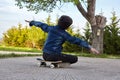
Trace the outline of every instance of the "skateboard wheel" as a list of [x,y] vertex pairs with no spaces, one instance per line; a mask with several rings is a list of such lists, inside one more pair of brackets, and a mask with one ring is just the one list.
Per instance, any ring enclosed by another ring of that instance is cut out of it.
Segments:
[[40,67],[46,67],[46,63],[45,62],[41,62]]
[[50,63],[50,68],[55,68],[55,65],[51,64]]

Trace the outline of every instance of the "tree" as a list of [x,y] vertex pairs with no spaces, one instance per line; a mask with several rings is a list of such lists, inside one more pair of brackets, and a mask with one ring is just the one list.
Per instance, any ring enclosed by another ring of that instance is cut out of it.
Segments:
[[83,39],[91,44],[91,33],[90,24],[87,22],[85,27],[87,28],[84,28],[84,35],[82,37]]
[[[26,26],[22,26],[20,23],[18,26],[14,26],[6,31],[4,34],[3,39],[4,44],[10,46],[25,47],[38,48],[39,49],[43,48],[43,47],[47,34],[39,28],[34,26],[30,27]],[[55,24],[51,22],[51,16],[49,15],[44,22],[49,25],[53,25]]]
[[3,38],[4,44],[11,46],[25,46],[25,44],[24,44],[27,38],[28,38],[27,35],[27,26],[26,28],[22,28],[22,25],[20,24],[17,26],[19,27],[15,27],[15,26],[6,31],[3,35],[4,35]]
[[[105,26],[106,22],[106,18],[104,16],[100,15],[95,15],[95,8],[96,0],[14,0],[18,3],[15,4],[21,8],[23,8],[25,6],[27,8],[29,9],[27,10],[36,11],[36,13],[40,11],[41,10],[49,12],[53,11],[53,10],[57,5],[57,3],[66,3],[70,2],[74,4],[78,9],[79,11],[88,22],[90,23],[92,31],[92,46],[97,49],[100,53],[103,53],[103,30]],[[83,7],[82,3],[86,3],[86,8]]]
[[104,38],[104,52],[108,54],[120,54],[120,26],[119,25],[120,19],[118,19],[114,11],[112,14],[111,21],[111,22],[108,26],[107,24],[104,30],[104,35],[105,33]]

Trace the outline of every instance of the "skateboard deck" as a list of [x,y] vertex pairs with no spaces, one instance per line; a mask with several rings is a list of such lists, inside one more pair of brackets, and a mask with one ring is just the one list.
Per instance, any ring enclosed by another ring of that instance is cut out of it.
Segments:
[[46,61],[40,58],[37,58],[37,59],[40,63],[40,67],[45,67],[56,68],[60,68],[60,65],[59,64],[63,62],[61,61]]

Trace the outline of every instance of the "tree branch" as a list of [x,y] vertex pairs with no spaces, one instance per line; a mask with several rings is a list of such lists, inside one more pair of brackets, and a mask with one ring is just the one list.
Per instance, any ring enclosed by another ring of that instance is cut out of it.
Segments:
[[82,3],[78,0],[77,4],[76,5],[81,14],[89,21],[89,17],[87,13],[81,4]]
[[96,0],[87,0],[88,5],[87,10],[88,15],[90,19],[91,20],[89,20],[91,25],[95,25],[96,24],[95,21],[95,8]]
[[88,9],[87,7],[88,14],[89,16],[94,17],[95,15],[95,4],[96,0],[87,0],[88,4]]

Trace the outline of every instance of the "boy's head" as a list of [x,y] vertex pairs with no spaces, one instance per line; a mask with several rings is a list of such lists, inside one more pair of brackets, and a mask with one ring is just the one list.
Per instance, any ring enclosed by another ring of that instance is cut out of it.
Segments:
[[68,16],[64,15],[60,17],[58,21],[58,26],[59,26],[63,29],[67,29],[72,23],[73,21],[71,20],[73,19]]

